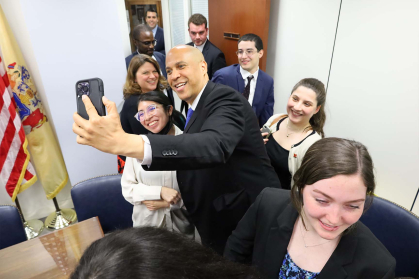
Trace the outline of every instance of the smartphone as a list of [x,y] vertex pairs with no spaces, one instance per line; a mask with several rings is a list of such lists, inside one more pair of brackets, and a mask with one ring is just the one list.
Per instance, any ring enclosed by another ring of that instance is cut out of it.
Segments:
[[104,88],[103,81],[99,78],[93,78],[91,79],[81,80],[76,83],[76,93],[77,109],[77,113],[85,119],[88,120],[89,118],[82,100],[82,95],[87,95],[90,99],[97,111],[100,116],[105,116],[106,114],[105,106],[103,105],[102,98],[104,95]]
[[269,127],[265,126],[263,126],[261,130],[261,133],[267,133],[269,134],[264,137],[266,139],[270,136],[272,132]]

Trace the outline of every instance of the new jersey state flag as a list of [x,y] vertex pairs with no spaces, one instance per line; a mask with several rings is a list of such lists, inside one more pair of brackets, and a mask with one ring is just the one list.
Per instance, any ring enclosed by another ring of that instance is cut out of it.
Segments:
[[23,58],[21,51],[12,33],[2,8],[0,6],[0,45],[3,61],[6,67],[7,74],[12,92],[28,143],[32,163],[35,168],[37,176],[41,183],[48,199],[54,198],[68,182],[68,175],[59,145],[53,133],[47,118],[41,101],[38,95],[30,73]]
[[14,202],[16,195],[20,193],[37,181],[34,169],[30,161],[30,155],[27,148],[28,144],[17,109],[10,86],[10,84],[3,61],[1,57],[1,49],[0,52],[0,138],[0,185],[5,188],[7,192]]

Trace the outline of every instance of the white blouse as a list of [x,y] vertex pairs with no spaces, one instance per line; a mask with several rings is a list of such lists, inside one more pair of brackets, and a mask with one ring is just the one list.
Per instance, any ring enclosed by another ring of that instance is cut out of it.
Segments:
[[[170,231],[179,231],[175,223],[171,218],[178,218],[169,212],[182,208],[186,210],[183,203],[183,199],[174,205],[170,205],[170,208],[161,208],[157,210],[151,211],[143,204],[140,202],[148,200],[162,200],[160,195],[162,186],[175,189],[176,191],[180,192],[177,181],[176,175],[176,171],[145,171],[137,159],[128,157],[127,156],[121,181],[122,193],[125,199],[129,202],[134,205],[132,218],[134,227],[141,226],[150,226],[167,228]],[[175,136],[182,134],[182,132],[179,128],[175,126]],[[187,222],[186,218],[182,218],[181,222]]]

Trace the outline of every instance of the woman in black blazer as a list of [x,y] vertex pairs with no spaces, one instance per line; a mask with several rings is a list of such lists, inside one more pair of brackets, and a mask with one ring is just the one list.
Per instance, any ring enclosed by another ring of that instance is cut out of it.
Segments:
[[225,250],[224,256],[236,262],[250,262],[258,267],[265,278],[331,278],[335,279],[344,278],[394,278],[396,261],[387,250],[365,225],[358,220],[372,201],[375,185],[372,160],[366,148],[358,142],[335,138],[326,138],[318,141],[309,148],[299,169],[294,176],[295,184],[291,191],[268,188],[262,191],[255,202],[249,209],[229,238]]
[[[120,114],[120,118],[122,127],[125,132],[131,134],[147,134],[148,130],[143,127],[134,117],[138,110],[138,99],[140,95],[154,90],[162,91],[168,88],[167,82],[161,72],[158,62],[148,55],[142,54],[138,54],[132,58],[129,65],[125,84],[123,88],[124,104]],[[126,157],[118,155],[118,173],[123,173]],[[179,127],[182,131],[183,131],[183,127]]]

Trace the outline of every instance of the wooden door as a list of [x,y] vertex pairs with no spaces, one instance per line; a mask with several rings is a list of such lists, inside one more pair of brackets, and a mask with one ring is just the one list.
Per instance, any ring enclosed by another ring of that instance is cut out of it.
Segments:
[[209,27],[210,41],[215,45],[222,50],[226,58],[227,65],[238,63],[238,59],[236,54],[237,48],[238,38],[225,38],[223,33],[228,33],[237,34],[241,36],[248,33],[253,33],[262,38],[264,49],[264,54],[259,65],[260,69],[266,71],[266,64],[268,40],[270,5],[270,0],[208,0],[209,18]]
[[[145,17],[146,19],[146,13],[149,8],[152,8],[157,11],[159,17],[158,26],[163,27],[162,13],[161,0],[125,0],[126,11],[127,10],[129,14],[130,28],[131,32],[137,25],[142,23],[146,24]],[[131,48],[133,53],[135,50],[135,46],[130,36]]]

